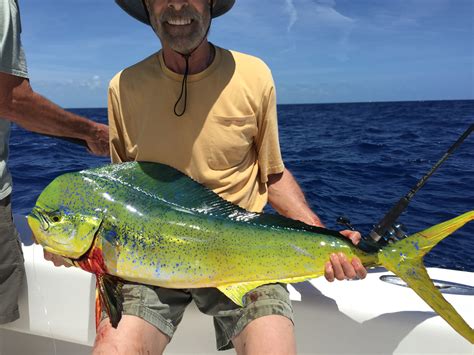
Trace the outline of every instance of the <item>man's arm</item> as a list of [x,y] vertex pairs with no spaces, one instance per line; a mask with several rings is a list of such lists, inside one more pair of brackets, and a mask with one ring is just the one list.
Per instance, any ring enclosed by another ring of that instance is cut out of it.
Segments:
[[272,207],[280,214],[291,219],[298,220],[310,225],[324,227],[324,226],[320,219],[310,208],[300,187],[289,170],[285,169],[283,173],[270,175],[268,177],[268,200]]
[[[320,219],[310,208],[300,187],[288,169],[284,169],[283,173],[270,175],[268,177],[268,200],[272,207],[280,214],[289,218],[301,221],[307,224],[322,227],[324,226]],[[343,280],[347,278],[352,279],[356,277],[365,278],[367,272],[358,258],[354,257],[350,262],[343,253],[331,255],[330,261],[326,262],[325,272],[325,276],[328,281],[334,281],[334,279]],[[345,236],[351,240],[354,244],[358,243],[361,237],[360,233],[348,230],[340,232]]]
[[87,119],[64,110],[47,99],[33,91],[29,83],[28,79],[0,72],[0,117],[8,119],[28,130],[39,133],[63,137],[75,138],[84,140],[87,144],[90,151],[94,154],[104,156],[109,156],[108,130],[107,126]]

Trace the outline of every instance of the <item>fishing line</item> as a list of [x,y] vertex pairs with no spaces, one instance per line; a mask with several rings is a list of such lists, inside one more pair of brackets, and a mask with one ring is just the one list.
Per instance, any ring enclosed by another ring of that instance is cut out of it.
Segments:
[[71,143],[85,147],[87,150],[88,148],[88,146],[86,141],[82,139],[72,138],[68,137],[56,136],[48,134],[40,134],[40,135],[52,138],[57,139]]

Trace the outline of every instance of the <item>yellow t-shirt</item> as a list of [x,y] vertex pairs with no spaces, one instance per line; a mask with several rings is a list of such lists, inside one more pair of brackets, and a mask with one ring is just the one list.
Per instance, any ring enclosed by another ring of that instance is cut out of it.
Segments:
[[201,73],[188,76],[187,107],[184,116],[176,117],[173,109],[181,91],[182,76],[166,68],[161,51],[118,73],[111,81],[109,88],[109,118],[112,162],[132,161],[146,161],[163,163],[176,168],[214,191],[223,198],[251,211],[261,211],[267,202],[267,175],[283,172],[284,168],[279,148],[275,91],[271,73],[267,66],[258,58],[217,47],[215,57],[211,65]]

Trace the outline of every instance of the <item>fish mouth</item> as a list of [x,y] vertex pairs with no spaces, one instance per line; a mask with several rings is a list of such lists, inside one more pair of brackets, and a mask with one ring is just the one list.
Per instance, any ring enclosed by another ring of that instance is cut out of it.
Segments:
[[40,222],[41,227],[43,230],[47,230],[49,227],[49,223],[44,216],[43,210],[44,212],[45,210],[44,209],[39,207],[35,206],[32,210],[28,216],[28,220],[30,218],[36,219],[39,223]]

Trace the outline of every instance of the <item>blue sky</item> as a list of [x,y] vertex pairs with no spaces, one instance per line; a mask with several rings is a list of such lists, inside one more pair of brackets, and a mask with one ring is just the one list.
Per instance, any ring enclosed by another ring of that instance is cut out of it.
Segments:
[[[272,70],[276,84],[279,103],[309,103],[463,99],[474,99],[474,0],[236,0],[236,5],[229,13],[215,20],[211,29],[210,39],[217,45],[255,55],[263,59]],[[65,107],[105,107],[108,82],[116,72],[138,61],[159,49],[160,43],[151,29],[128,16],[111,0],[19,0],[23,27],[22,40],[26,51],[32,85],[36,91]]]

